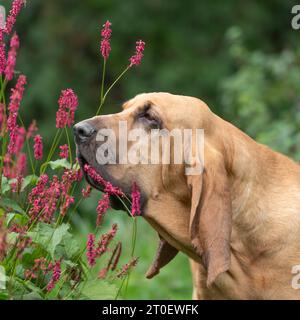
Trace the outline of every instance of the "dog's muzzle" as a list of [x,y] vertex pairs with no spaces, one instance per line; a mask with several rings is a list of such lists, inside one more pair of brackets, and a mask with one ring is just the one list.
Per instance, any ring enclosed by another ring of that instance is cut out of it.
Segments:
[[96,132],[96,130],[89,122],[85,121],[81,121],[73,127],[76,143],[79,144],[85,142],[92,137],[93,137]]

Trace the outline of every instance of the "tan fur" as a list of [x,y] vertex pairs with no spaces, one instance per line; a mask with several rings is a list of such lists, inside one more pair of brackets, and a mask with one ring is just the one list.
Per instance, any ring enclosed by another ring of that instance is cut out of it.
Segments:
[[[153,104],[166,127],[170,130],[174,128],[203,128],[205,133],[204,166],[206,170],[201,177],[187,178],[184,174],[182,166],[175,165],[163,166],[112,166],[107,168],[108,172],[125,184],[129,184],[134,178],[145,193],[148,199],[144,215],[149,222],[170,245],[185,253],[191,258],[194,286],[193,297],[204,299],[300,299],[300,290],[293,289],[291,285],[293,275],[291,271],[294,265],[300,264],[300,166],[291,159],[256,142],[237,128],[214,114],[205,103],[196,98],[160,93],[140,94],[124,105],[124,111],[116,115],[100,117],[108,127],[113,127],[116,120],[131,120],[132,112],[149,101]],[[198,226],[191,221],[198,215]],[[205,192],[198,186],[202,183],[206,186]]]

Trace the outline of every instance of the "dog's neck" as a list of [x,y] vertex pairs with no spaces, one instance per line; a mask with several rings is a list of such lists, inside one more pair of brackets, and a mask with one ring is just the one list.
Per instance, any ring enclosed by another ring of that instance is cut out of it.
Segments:
[[[296,193],[300,191],[300,166],[292,160],[281,154],[274,151],[267,147],[256,142],[231,124],[227,123],[227,132],[223,137],[225,145],[230,149],[226,157],[227,161],[228,171],[231,181],[232,208],[233,228],[233,243],[236,242],[235,236],[246,245],[244,246],[254,255],[260,255],[264,252],[276,252],[282,247],[283,239],[287,239],[292,231],[285,227],[289,219],[293,218],[296,213],[300,220],[300,204],[292,206],[292,199],[296,197]],[[288,161],[295,177],[294,185],[289,178],[285,180],[286,162]],[[276,211],[276,208],[282,208],[282,203],[290,203],[290,207],[288,211],[284,213]],[[286,194],[282,194],[282,190],[287,190]],[[283,226],[278,233],[280,223]],[[276,227],[276,234],[271,234]],[[289,202],[287,197],[291,196],[291,201]]]

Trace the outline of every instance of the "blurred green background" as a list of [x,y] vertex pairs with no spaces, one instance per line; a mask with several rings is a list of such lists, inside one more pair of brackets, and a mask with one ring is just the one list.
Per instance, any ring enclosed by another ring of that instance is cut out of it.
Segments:
[[[277,0],[254,1],[154,0],[80,0],[28,0],[26,9],[22,11],[16,27],[22,42],[16,69],[27,75],[29,84],[25,96],[22,113],[27,124],[35,117],[46,144],[51,142],[54,132],[57,101],[61,89],[72,87],[78,95],[80,104],[76,117],[77,121],[93,116],[99,103],[100,77],[102,62],[99,52],[101,26],[108,18],[112,23],[112,49],[107,68],[107,79],[110,83],[128,63],[129,57],[133,54],[136,40],[143,39],[146,43],[145,56],[140,66],[132,69],[116,87],[107,99],[103,112],[110,113],[119,111],[122,102],[141,92],[162,91],[199,97],[208,103],[215,112],[243,130],[255,139],[300,161],[300,59],[300,32],[291,28],[291,8],[297,2]],[[131,277],[126,297],[135,299],[146,298],[166,299],[171,298],[191,299],[191,278],[187,259],[182,254],[162,270],[160,275],[152,280],[146,280],[144,274],[155,252],[157,239],[156,233],[139,218],[139,226],[136,253],[140,258],[140,262]],[[80,208],[74,222],[83,240],[95,219],[95,206],[99,195],[94,193],[93,199]],[[132,222],[124,214],[112,213],[106,220],[106,225],[118,220],[121,229],[119,237],[130,251]],[[8,7],[12,1],[4,1],[4,6]],[[122,257],[126,262],[126,253]]]

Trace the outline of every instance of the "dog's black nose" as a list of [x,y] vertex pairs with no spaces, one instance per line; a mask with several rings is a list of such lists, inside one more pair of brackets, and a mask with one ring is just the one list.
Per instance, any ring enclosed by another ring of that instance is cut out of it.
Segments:
[[84,121],[77,124],[73,127],[74,133],[77,140],[79,140],[79,142],[81,142],[92,136],[96,131],[96,129],[89,123]]

